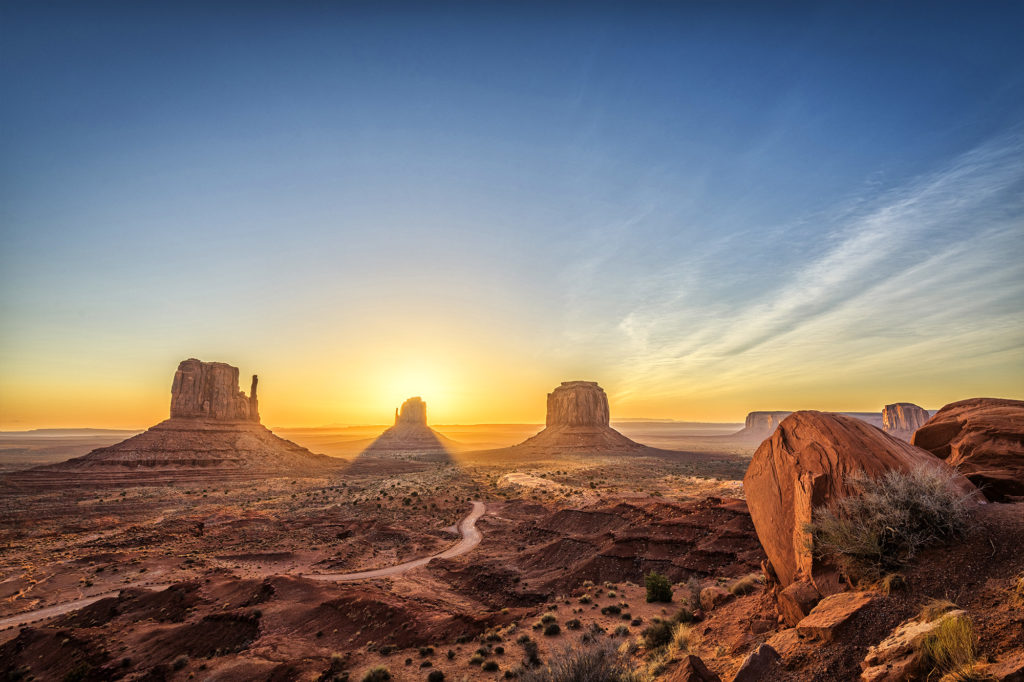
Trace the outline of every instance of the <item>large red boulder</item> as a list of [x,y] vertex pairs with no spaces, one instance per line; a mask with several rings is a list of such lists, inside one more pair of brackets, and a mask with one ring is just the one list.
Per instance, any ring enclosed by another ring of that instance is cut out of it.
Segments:
[[965,492],[974,492],[974,486],[928,452],[896,438],[861,420],[839,414],[800,410],[783,420],[776,431],[758,447],[744,477],[744,485],[749,511],[759,539],[783,589],[798,580],[809,580],[822,596],[841,590],[836,572],[814,562],[805,525],[811,521],[813,509],[852,493],[847,481],[848,475],[861,471],[874,478],[892,470],[908,471],[923,466],[939,467],[948,471],[954,484]]
[[955,467],[979,487],[987,498],[994,501],[1008,501],[1009,497],[1024,496],[1024,401],[1005,399],[975,398],[952,403],[944,407],[914,433],[912,442]]

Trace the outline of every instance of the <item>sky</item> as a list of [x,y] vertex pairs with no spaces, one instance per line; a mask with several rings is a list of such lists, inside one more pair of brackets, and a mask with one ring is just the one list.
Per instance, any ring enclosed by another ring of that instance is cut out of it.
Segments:
[[565,380],[596,380],[608,391],[613,416],[734,421],[757,409],[878,410],[888,402],[910,401],[932,409],[973,395],[1024,398],[1024,40],[1024,6],[1019,3],[428,3],[96,3],[0,2],[0,430],[52,427],[145,427],[167,417],[173,369],[186,357],[227,362],[259,376],[263,423],[282,426],[387,423],[405,397],[423,395],[432,423],[543,422],[546,393]]

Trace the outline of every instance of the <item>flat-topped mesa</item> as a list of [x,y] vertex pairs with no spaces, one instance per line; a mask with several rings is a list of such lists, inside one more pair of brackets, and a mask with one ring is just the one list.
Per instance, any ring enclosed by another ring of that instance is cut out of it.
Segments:
[[782,420],[792,413],[788,411],[755,411],[750,413],[746,416],[745,423],[745,428],[752,430],[772,432],[778,427]]
[[563,382],[547,396],[547,407],[546,426],[587,426],[610,427],[610,416],[609,405],[606,393],[596,382],[580,381]]
[[199,418],[226,421],[246,421],[259,422],[258,404],[256,394],[258,378],[253,375],[249,397],[239,389],[239,368],[220,362],[203,362],[194,358],[180,362],[172,383],[170,418]]
[[918,405],[911,403],[895,403],[884,406],[882,413],[883,429],[887,432],[913,432],[925,424],[930,418],[929,413]]
[[396,409],[395,425],[404,424],[426,425],[426,403],[419,397],[411,397],[402,404],[400,411]]

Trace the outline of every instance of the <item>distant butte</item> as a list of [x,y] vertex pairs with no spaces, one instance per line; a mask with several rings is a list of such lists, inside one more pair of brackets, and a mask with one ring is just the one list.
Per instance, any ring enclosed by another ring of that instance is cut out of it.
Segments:
[[13,485],[59,486],[78,485],[150,485],[212,478],[229,479],[326,472],[340,463],[328,456],[315,454],[292,442],[279,437],[260,424],[256,394],[257,376],[253,375],[250,396],[238,389],[239,369],[225,363],[205,362],[191,358],[180,363],[172,381],[170,418],[127,440],[60,463],[37,467],[9,475],[6,480]]
[[383,432],[369,447],[366,452],[377,454],[389,452],[445,452],[457,443],[430,428],[427,424],[426,411],[426,404],[421,397],[413,397],[406,400],[400,408],[396,408],[394,425]]
[[547,396],[546,428],[514,448],[549,449],[560,451],[583,451],[608,452],[640,450],[646,447],[629,439],[611,427],[609,405],[606,393],[596,382],[582,381],[563,382]]

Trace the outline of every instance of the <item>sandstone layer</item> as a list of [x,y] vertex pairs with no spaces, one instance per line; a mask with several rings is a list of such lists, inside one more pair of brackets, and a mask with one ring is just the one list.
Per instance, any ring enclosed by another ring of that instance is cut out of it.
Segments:
[[839,414],[800,410],[787,417],[772,436],[763,442],[754,455],[744,479],[744,486],[752,519],[760,541],[782,588],[802,579],[810,581],[821,595],[838,592],[838,577],[830,567],[820,565],[813,559],[804,525],[812,520],[812,509],[852,493],[846,478],[851,474],[862,471],[873,478],[892,470],[911,470],[918,467],[938,467],[950,476],[951,484],[966,493],[974,492],[974,487],[951,468],[924,451],[889,435],[858,419]]
[[539,433],[515,447],[530,449],[551,449],[557,451],[601,451],[608,452],[636,450],[646,448],[618,432],[610,426],[610,414],[607,396],[604,391],[596,382],[580,381],[564,382],[547,396],[546,427]]
[[988,499],[995,501],[1006,501],[1012,497],[1024,496],[1024,401],[1004,399],[976,398],[947,404],[914,433],[913,443],[954,466],[979,487]]
[[193,357],[180,363],[172,381],[170,418],[198,418],[231,421],[241,420],[259,422],[256,390],[258,378],[253,374],[249,397],[239,389],[239,368],[220,362],[203,362]]
[[909,442],[914,432],[928,421],[929,417],[928,411],[913,403],[895,403],[884,406],[882,413],[882,427],[884,431]]

